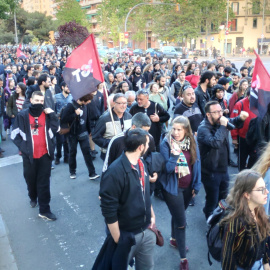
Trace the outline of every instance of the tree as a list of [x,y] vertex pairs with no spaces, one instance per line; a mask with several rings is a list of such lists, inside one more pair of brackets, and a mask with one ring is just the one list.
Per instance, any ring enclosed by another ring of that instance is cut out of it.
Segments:
[[0,19],[7,19],[10,13],[10,12],[14,12],[15,9],[18,3],[18,1],[16,0],[0,0]]
[[83,10],[78,2],[74,0],[56,0],[57,6],[57,12],[56,16],[58,20],[60,25],[64,24],[68,22],[74,21],[78,24],[85,26],[87,25],[86,13],[85,10]]
[[78,24],[74,21],[72,21],[58,27],[58,32],[59,36],[56,39],[56,45],[59,46],[63,46],[67,45],[72,47],[73,48],[79,46],[89,35],[87,28],[82,26]]
[[[24,37],[24,36],[29,34],[29,31],[33,31],[33,34],[40,39],[41,43],[44,41],[48,41],[49,39],[49,31],[54,30],[55,25],[52,22],[51,18],[49,15],[48,18],[45,14],[37,12],[31,13],[30,13],[20,8],[18,8],[16,12],[17,26],[20,36],[20,43],[21,43]],[[14,21],[13,16],[10,16],[6,21],[6,25],[7,31],[14,31]]]

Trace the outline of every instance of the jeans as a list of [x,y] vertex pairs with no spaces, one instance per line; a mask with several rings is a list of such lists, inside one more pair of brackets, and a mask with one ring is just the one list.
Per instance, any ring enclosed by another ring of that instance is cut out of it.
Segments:
[[203,209],[206,219],[211,215],[217,206],[219,201],[226,198],[228,194],[229,182],[229,177],[228,172],[221,173],[217,172],[214,172],[210,174],[206,174],[202,173],[201,177],[204,187],[206,195],[205,207]]
[[58,133],[56,133],[56,149],[57,153],[56,154],[56,158],[59,159],[62,157],[62,145],[64,149],[64,159],[68,160],[69,152],[68,144],[67,139],[67,135],[61,135]]
[[[262,258],[261,260],[255,261],[254,265],[252,266],[251,270],[263,270],[264,269],[263,266]],[[237,267],[237,270],[245,270],[243,268]]]
[[190,184],[190,187],[184,189],[179,187],[178,191],[178,195],[176,196],[169,193],[164,190],[163,189],[163,193],[164,199],[168,207],[172,217],[171,222],[171,237],[175,239],[177,243],[179,252],[181,258],[186,258],[186,245],[185,241],[186,235],[185,237],[186,219],[185,210],[186,210],[192,197],[192,188]]
[[71,174],[76,173],[77,161],[76,163],[77,146],[78,142],[79,142],[81,150],[83,154],[84,159],[87,167],[88,168],[89,176],[94,173],[95,173],[95,168],[93,164],[92,158],[90,152],[90,147],[88,135],[85,139],[81,140],[79,140],[78,141],[77,136],[70,135],[69,138],[69,152],[70,150],[69,159],[69,166],[70,172]]
[[27,185],[29,198],[34,201],[38,200],[39,208],[39,212],[42,214],[50,212],[50,207],[49,205],[51,196],[50,195],[50,185],[51,167],[52,161],[47,153],[40,158],[33,160],[33,163],[31,163],[29,158],[23,155],[23,171],[25,180]]
[[128,262],[133,258],[135,258],[135,269],[138,270],[153,270],[154,268],[154,248],[156,244],[156,236],[154,232],[148,229],[146,229],[146,230],[142,232],[135,235],[136,245],[132,246],[131,250],[129,254]]

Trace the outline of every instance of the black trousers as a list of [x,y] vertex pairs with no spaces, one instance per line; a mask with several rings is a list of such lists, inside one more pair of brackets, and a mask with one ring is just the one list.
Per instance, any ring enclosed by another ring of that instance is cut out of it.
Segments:
[[246,168],[247,157],[248,158],[249,156],[247,167],[249,169],[256,163],[257,159],[257,155],[256,150],[253,149],[255,148],[247,144],[246,139],[239,136],[238,139],[239,143],[238,152],[238,159],[239,157],[238,167],[239,171],[241,171]]
[[77,161],[76,163],[77,146],[78,142],[79,142],[81,150],[83,154],[84,159],[89,172],[89,176],[93,173],[95,173],[95,168],[93,164],[92,157],[90,153],[91,148],[90,150],[89,138],[88,136],[83,139],[78,140],[77,137],[77,136],[70,135],[69,138],[69,165],[70,173],[76,173]]
[[50,212],[50,207],[49,205],[51,197],[50,194],[50,185],[51,167],[52,161],[47,153],[38,159],[34,159],[33,164],[28,157],[23,156],[23,164],[24,178],[25,178],[28,190],[28,194],[31,200],[38,200],[39,208],[39,212],[42,214]]
[[61,135],[58,133],[56,133],[56,148],[57,152],[56,154],[56,158],[59,159],[62,157],[62,145],[64,149],[64,159],[68,159],[69,155],[69,151],[67,139],[67,135]]

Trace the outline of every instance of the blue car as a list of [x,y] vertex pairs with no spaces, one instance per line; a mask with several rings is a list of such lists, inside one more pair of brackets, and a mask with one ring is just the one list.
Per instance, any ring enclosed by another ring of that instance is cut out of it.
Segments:
[[146,54],[149,53],[150,53],[151,57],[153,57],[155,55],[158,57],[162,56],[163,58],[163,52],[161,50],[157,49],[150,48],[146,50]]

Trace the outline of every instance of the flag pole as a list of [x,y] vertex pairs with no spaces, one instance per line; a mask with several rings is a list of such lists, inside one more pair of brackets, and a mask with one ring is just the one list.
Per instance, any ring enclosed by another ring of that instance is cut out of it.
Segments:
[[114,131],[115,136],[117,135],[116,128],[113,116],[112,111],[109,100],[108,99],[108,92],[105,80],[104,82],[105,92],[107,100],[107,107],[108,109],[112,120]]

